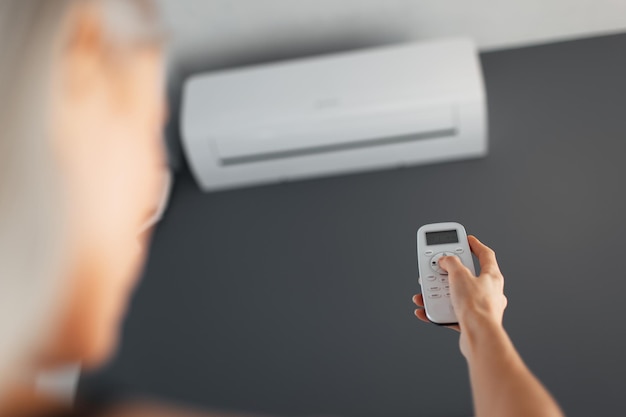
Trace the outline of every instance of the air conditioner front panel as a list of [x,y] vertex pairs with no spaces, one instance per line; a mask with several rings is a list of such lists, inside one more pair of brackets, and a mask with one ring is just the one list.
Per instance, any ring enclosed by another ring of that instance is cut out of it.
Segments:
[[316,115],[304,120],[248,127],[221,132],[212,132],[217,156],[223,164],[244,163],[250,161],[283,157],[311,153],[330,152],[334,149],[358,148],[375,144],[383,139],[410,136],[426,138],[444,134],[453,135],[456,128],[455,110],[451,105],[427,108],[417,108],[411,107],[400,110],[370,111],[347,115],[341,113]]
[[419,43],[332,55],[195,76],[186,83],[182,109],[182,141],[193,173],[201,187],[207,191],[303,178],[484,156],[487,150],[486,101],[479,61],[473,44],[465,39]]

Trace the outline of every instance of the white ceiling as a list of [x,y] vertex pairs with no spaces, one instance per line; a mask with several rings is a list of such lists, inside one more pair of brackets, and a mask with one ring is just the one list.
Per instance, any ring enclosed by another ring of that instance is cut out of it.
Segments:
[[158,0],[161,4],[165,20],[173,33],[172,54],[174,61],[207,62],[237,59],[250,55],[254,57],[292,55],[296,52],[319,52],[411,40],[457,35],[468,35],[474,38],[482,50],[496,49],[622,31],[626,31],[626,0],[346,0]]

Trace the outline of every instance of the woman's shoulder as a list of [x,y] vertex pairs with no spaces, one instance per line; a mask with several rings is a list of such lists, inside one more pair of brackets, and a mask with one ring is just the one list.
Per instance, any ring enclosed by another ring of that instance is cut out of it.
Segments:
[[59,408],[42,413],[20,416],[12,416],[15,417],[104,417],[108,415],[108,410],[97,407],[74,407],[70,408]]

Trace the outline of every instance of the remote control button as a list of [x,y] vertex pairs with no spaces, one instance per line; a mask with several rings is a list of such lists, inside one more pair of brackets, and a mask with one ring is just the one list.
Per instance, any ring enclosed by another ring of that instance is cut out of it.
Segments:
[[432,250],[428,250],[424,252],[424,255],[427,256],[432,256],[434,252]]
[[429,287],[429,290],[432,291],[440,291],[441,289],[441,287],[437,286],[433,286]]
[[430,293],[429,298],[436,299],[443,297],[439,294],[435,293],[436,294],[431,294]]
[[460,254],[464,253],[464,249],[460,247],[455,249],[455,253]]
[[428,275],[427,278],[428,281],[434,281],[436,280],[436,276],[434,275]]
[[445,293],[445,297],[449,298],[450,297],[450,293],[448,292],[449,293]]
[[450,288],[450,286],[449,285],[445,285],[444,288],[445,290],[449,290]]
[[443,275],[447,275],[447,273],[444,269],[439,266],[439,261],[442,257],[447,256],[456,256],[454,253],[450,252],[440,252],[433,257],[430,262],[431,269],[432,269],[439,274]]
[[436,272],[439,274],[443,275],[447,275],[447,273],[444,269],[440,267],[438,262],[439,260],[443,255],[441,253],[436,255],[432,258],[431,263],[431,268]]
[[448,280],[447,276],[443,275],[445,276],[441,276],[439,279],[440,282],[443,283],[447,283],[448,281]]

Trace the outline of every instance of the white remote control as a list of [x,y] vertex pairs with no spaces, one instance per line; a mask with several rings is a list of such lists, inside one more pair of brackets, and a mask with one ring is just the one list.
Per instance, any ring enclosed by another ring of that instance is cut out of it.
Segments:
[[426,316],[432,323],[444,325],[459,323],[452,306],[447,272],[440,267],[438,261],[442,256],[457,256],[466,267],[475,275],[475,270],[471,251],[469,246],[465,229],[461,224],[452,222],[423,225],[417,232],[417,249],[419,280],[421,286]]

